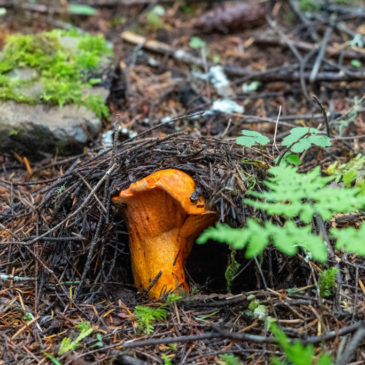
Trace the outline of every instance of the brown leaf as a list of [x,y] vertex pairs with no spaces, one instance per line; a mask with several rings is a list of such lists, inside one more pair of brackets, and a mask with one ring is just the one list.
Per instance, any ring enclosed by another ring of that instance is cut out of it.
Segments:
[[232,31],[238,31],[254,27],[263,24],[265,20],[265,10],[263,7],[256,5],[244,3],[237,3],[235,4],[228,4],[223,7],[218,7],[205,13],[199,18],[195,24],[196,27],[206,32],[210,32],[217,31],[226,33]]

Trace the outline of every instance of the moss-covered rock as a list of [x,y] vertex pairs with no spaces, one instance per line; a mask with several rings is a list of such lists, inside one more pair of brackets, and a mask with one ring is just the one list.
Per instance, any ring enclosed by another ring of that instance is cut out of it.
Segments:
[[0,152],[12,150],[25,153],[35,153],[29,146],[35,146],[42,151],[54,151],[56,147],[62,147],[64,152],[69,147],[81,147],[97,135],[101,127],[101,118],[108,117],[109,111],[105,103],[109,93],[110,77],[112,69],[112,49],[103,37],[86,34],[79,35],[76,31],[54,30],[32,35],[15,35],[9,36],[0,56]]

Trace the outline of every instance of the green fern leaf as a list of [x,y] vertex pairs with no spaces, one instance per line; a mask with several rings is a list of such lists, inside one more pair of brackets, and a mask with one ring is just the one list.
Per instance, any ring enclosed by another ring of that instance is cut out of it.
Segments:
[[167,318],[167,311],[164,309],[160,307],[156,308],[153,308],[145,306],[136,306],[134,312],[134,314],[138,320],[139,326],[142,330],[143,330],[148,334],[152,333],[154,328],[152,323],[159,320],[163,320]]
[[240,132],[244,135],[236,139],[236,143],[240,145],[250,147],[257,143],[260,145],[265,145],[269,143],[270,141],[267,137],[256,131],[247,130],[243,130]]
[[365,197],[359,195],[359,190],[355,188],[351,189],[334,189],[326,186],[332,177],[321,177],[319,166],[306,174],[301,174],[297,172],[297,168],[283,164],[270,168],[268,172],[274,176],[268,178],[264,183],[270,190],[261,192],[253,192],[249,194],[263,200],[257,201],[245,198],[244,202],[257,208],[266,211],[270,214],[282,215],[288,218],[292,218],[299,216],[302,221],[306,223],[310,222],[316,213],[320,214],[324,220],[331,219],[335,214],[354,211],[361,207],[365,206]]
[[331,228],[330,232],[333,237],[337,238],[336,249],[344,249],[350,253],[355,253],[361,256],[365,256],[365,223],[363,223],[358,230],[354,228],[350,227],[341,229],[337,229]]
[[245,247],[247,239],[247,232],[243,229],[239,229],[233,228],[225,224],[217,223],[216,227],[210,227],[202,233],[196,242],[199,244],[204,244],[210,239],[218,242],[225,243],[229,244],[234,249],[242,249]]
[[266,223],[265,228],[269,230],[274,245],[277,249],[286,254],[291,256],[297,252],[298,248],[302,248],[310,252],[313,258],[319,261],[326,261],[327,257],[327,247],[321,238],[311,232],[311,226],[297,227],[293,221],[287,221],[284,227],[274,225],[268,222]]
[[[270,323],[270,329],[275,337],[290,363],[294,365],[312,365],[314,357],[314,349],[312,344],[305,346],[298,340],[290,341],[284,332],[277,327],[276,323]],[[320,358],[317,363],[317,365],[332,365],[333,363],[332,358],[326,353],[320,356]],[[281,362],[276,358],[271,358],[271,361],[275,364],[283,364],[287,362]]]
[[319,282],[320,294],[322,298],[330,296],[331,292],[331,290],[335,287],[336,281],[336,275],[337,275],[339,271],[336,267],[332,267],[328,269],[323,271],[320,276],[318,282]]
[[328,354],[323,354],[319,359],[316,364],[317,365],[333,365],[333,361],[330,355]]
[[312,234],[310,226],[300,227],[296,226],[294,222],[288,221],[284,227],[278,226],[266,221],[264,228],[253,219],[248,219],[246,228],[235,229],[223,224],[217,224],[216,228],[210,227],[198,238],[197,243],[202,244],[210,239],[228,244],[235,249],[241,249],[246,248],[246,258],[252,258],[258,256],[267,246],[271,241],[277,249],[286,254],[291,256],[297,253],[298,249],[302,248],[310,252],[313,258],[319,261],[325,261],[327,258],[327,248],[323,241],[319,236]]

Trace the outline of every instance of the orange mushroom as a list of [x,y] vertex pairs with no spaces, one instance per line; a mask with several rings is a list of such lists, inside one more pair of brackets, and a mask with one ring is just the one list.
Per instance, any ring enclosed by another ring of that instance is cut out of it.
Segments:
[[150,297],[157,298],[165,294],[182,290],[188,293],[189,287],[186,281],[183,265],[191,250],[193,242],[202,231],[217,220],[217,214],[206,209],[203,196],[195,202],[190,199],[195,190],[195,184],[192,178],[184,172],[174,169],[168,169],[156,172],[138,181],[112,199],[127,219],[129,234],[132,268],[135,284],[140,291],[147,290]]

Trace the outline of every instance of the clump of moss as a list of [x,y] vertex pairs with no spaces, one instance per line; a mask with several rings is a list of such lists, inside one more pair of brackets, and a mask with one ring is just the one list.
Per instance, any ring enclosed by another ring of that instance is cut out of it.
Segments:
[[[54,30],[31,35],[15,35],[9,36],[0,56],[0,100],[11,100],[33,104],[40,103],[48,103],[62,107],[65,103],[73,103],[77,105],[83,105],[87,108],[93,110],[98,117],[108,117],[109,111],[101,97],[97,95],[90,95],[90,90],[94,84],[101,81],[91,76],[100,71],[101,63],[104,56],[110,55],[112,51],[105,39],[101,36],[95,36],[88,34],[80,34],[76,31]],[[29,80],[23,80],[10,76],[12,69],[33,68],[37,74]],[[40,95],[30,95],[24,91],[38,81],[42,85]],[[66,42],[70,46],[65,46]]]

